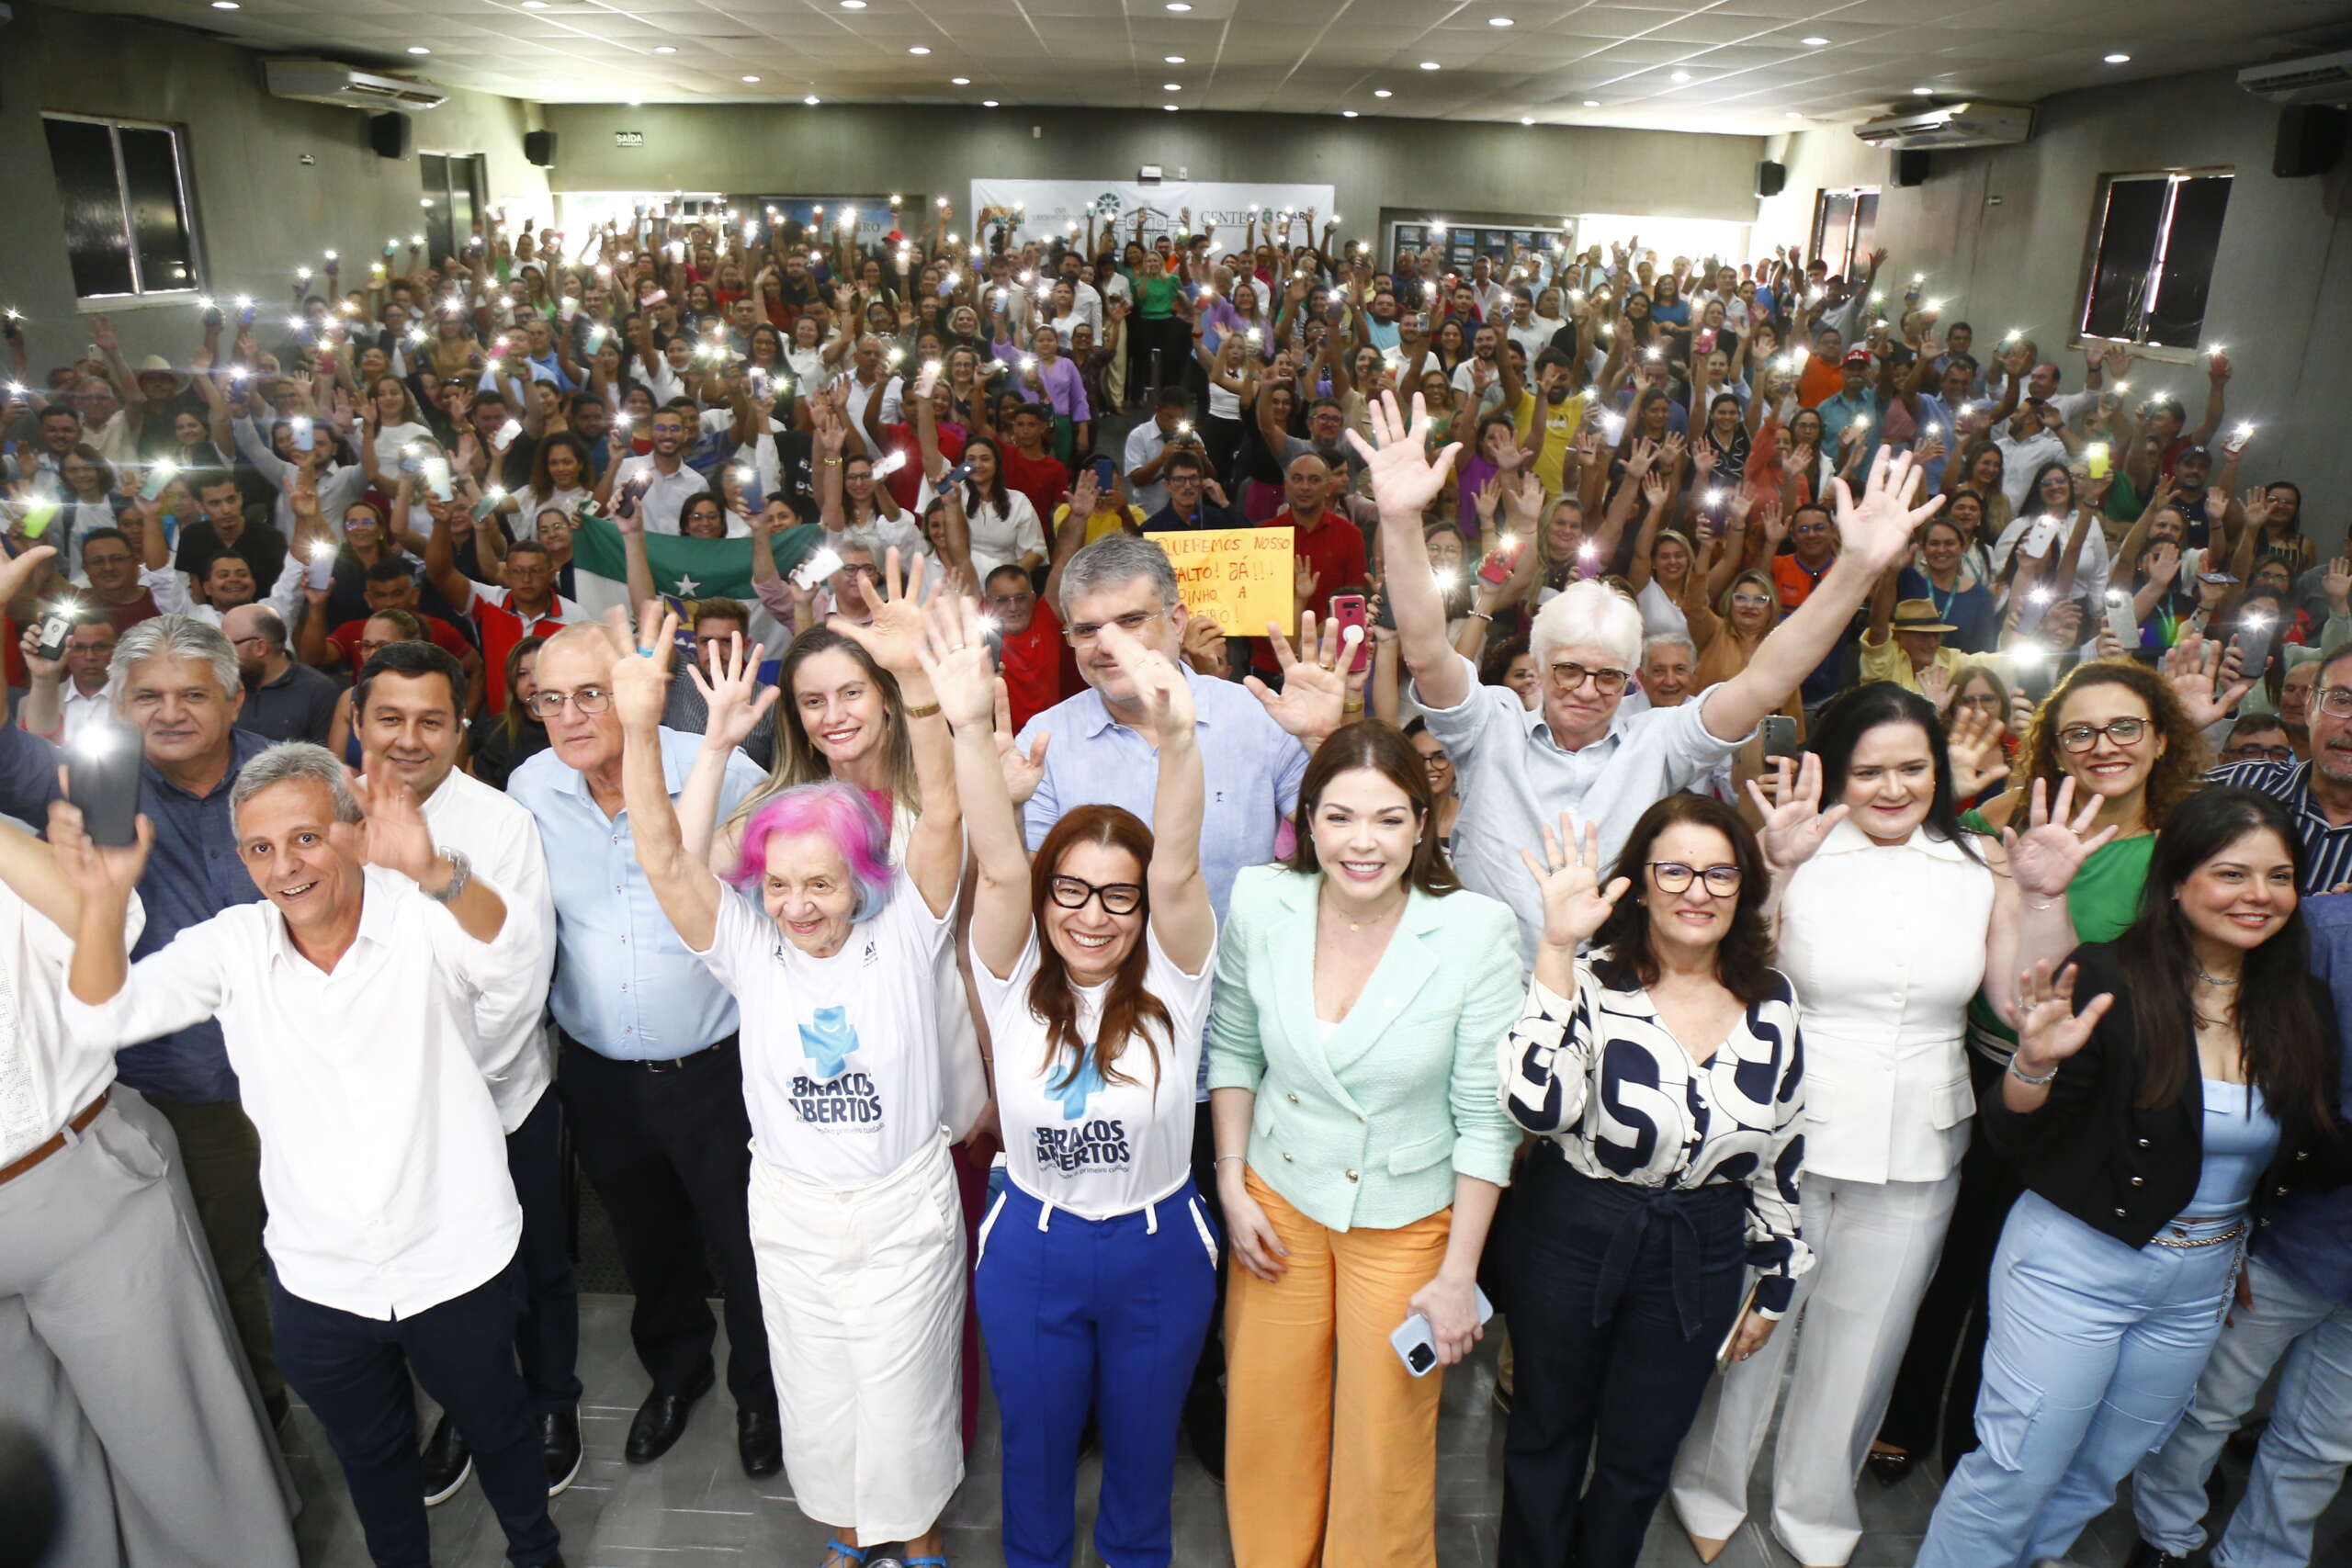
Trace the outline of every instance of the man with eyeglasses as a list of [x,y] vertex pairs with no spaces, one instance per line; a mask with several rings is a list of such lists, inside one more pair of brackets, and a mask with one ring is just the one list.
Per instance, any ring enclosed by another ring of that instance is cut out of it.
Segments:
[[85,604],[71,613],[74,616],[62,658],[47,660],[37,656],[40,617],[27,627],[20,646],[30,681],[17,727],[56,743],[69,744],[111,705],[107,694],[108,665],[119,637],[104,608]]
[[[682,1436],[695,1404],[714,1383],[707,1255],[723,1282],[729,1349],[727,1380],[737,1408],[738,1453],[747,1475],[768,1476],[781,1467],[780,1425],[749,1233],[750,1127],[736,1043],[735,1001],[677,935],[638,864],[622,794],[623,731],[611,697],[612,644],[600,625],[559,629],[538,651],[530,711],[545,724],[550,746],[515,768],[507,793],[536,818],[548,855],[559,961],[549,1000],[563,1044],[557,1085],[581,1166],[608,1213],[634,1299],[630,1337],[653,1385],[630,1425],[623,1453],[633,1465],[655,1461]],[[666,786],[673,801],[684,792],[705,740],[665,728],[659,731]],[[763,773],[738,750],[729,751],[713,820],[722,820],[763,782]]]
[[304,740],[322,745],[328,739],[340,693],[334,681],[293,659],[287,646],[288,633],[283,617],[270,606],[245,604],[231,610],[222,619],[221,628],[237,655],[247,694],[239,716],[239,726],[273,740]]
[[[2306,854],[2302,890],[2307,895],[2344,890],[2352,881],[2352,643],[2335,649],[2316,661],[2317,679],[2309,711],[2309,760],[2235,761],[2208,773],[2208,782],[2255,788],[2282,802],[2295,818]],[[2192,699],[2191,712],[2201,715],[2211,701],[2212,676],[2189,660],[2188,669],[2174,676],[2175,684]]]
[[2276,715],[2247,715],[2236,720],[2218,754],[2220,761],[2224,766],[2242,763],[2292,763],[2296,759],[2295,750],[2290,743],[2287,729]]
[[1741,672],[1677,706],[1625,714],[1622,702],[1644,647],[1641,611],[1622,593],[1595,581],[1573,582],[1537,614],[1530,637],[1543,691],[1539,711],[1529,713],[1513,691],[1480,687],[1476,667],[1452,647],[1421,529],[1421,513],[1444,482],[1444,467],[1428,457],[1429,415],[1419,406],[1408,428],[1390,395],[1371,414],[1377,447],[1371,466],[1399,643],[1427,723],[1454,761],[1465,803],[1456,826],[1454,863],[1466,886],[1506,901],[1520,919],[1523,960],[1532,967],[1544,925],[1541,901],[1521,857],[1566,810],[1598,824],[1603,862],[1613,859],[1636,819],[1659,797],[1692,786],[1721,767],[1833,649],[1876,580],[1908,555],[1913,529],[1941,504],[1910,505],[1918,480],[1909,457],[1882,449],[1860,494],[1839,497],[1841,545],[1801,604],[1763,639]]
[[[1790,530],[1791,551],[1772,557],[1770,565],[1784,619],[1804,604],[1830,571],[1838,555],[1838,530],[1829,507],[1817,502],[1800,506],[1792,516]],[[1805,674],[1800,685],[1802,700],[1809,714],[1834,696],[1839,688],[1845,640],[1842,626],[1817,665]]]
[[1166,503],[1148,514],[1143,532],[1147,536],[1159,532],[1235,529],[1251,526],[1247,518],[1229,504],[1225,491],[1211,474],[1207,458],[1196,446],[1173,451],[1167,457],[1163,469]]
[[[1102,626],[1115,625],[1184,671],[1193,702],[1207,795],[1200,845],[1201,871],[1220,921],[1240,869],[1273,861],[1279,828],[1295,811],[1310,747],[1340,726],[1344,694],[1339,675],[1311,658],[1295,664],[1282,692],[1255,696],[1246,687],[1191,671],[1182,656],[1188,616],[1167,554],[1150,540],[1120,532],[1075,552],[1061,568],[1058,586],[1065,633],[1088,688],[1038,715],[1023,728],[1006,765],[1019,800],[1025,791],[1024,834],[1034,854],[1062,814],[1091,803],[1119,806],[1149,825],[1157,789],[1159,739],[1147,705],[1099,637]],[[1222,1475],[1225,1409],[1221,1389],[1222,1354],[1212,1334],[1200,1361],[1183,1419],[1195,1454],[1213,1474]],[[1193,1161],[1199,1188],[1215,1211],[1215,1142],[1210,1117],[1196,1120]],[[1195,1098],[1206,1100],[1204,1061]]]
[[681,518],[686,502],[711,488],[705,477],[684,461],[691,429],[688,413],[675,406],[663,406],[652,414],[647,425],[651,450],[613,465],[596,485],[595,499],[600,508],[611,506],[617,491],[633,490],[648,532],[676,536],[681,531]]

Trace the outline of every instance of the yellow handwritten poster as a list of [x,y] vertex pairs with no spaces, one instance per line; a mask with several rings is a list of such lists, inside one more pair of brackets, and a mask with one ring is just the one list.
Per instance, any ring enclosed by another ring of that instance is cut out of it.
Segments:
[[1176,571],[1182,601],[1192,614],[1208,616],[1227,634],[1263,637],[1269,621],[1287,628],[1292,625],[1295,576],[1295,536],[1289,528],[1157,532],[1144,536],[1162,547]]

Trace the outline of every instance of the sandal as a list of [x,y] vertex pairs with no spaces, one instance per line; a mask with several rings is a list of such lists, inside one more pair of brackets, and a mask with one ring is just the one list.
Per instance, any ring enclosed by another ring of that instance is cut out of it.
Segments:
[[922,1556],[905,1559],[905,1568],[947,1568],[946,1560],[942,1556]]
[[844,1558],[858,1568],[865,1562],[867,1554],[865,1550],[845,1545],[835,1540],[828,1539],[828,1551],[832,1554],[820,1568],[834,1568],[834,1558]]

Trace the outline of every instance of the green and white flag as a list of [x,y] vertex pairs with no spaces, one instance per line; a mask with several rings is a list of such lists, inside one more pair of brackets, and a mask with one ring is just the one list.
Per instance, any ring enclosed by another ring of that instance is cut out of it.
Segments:
[[[748,538],[711,539],[648,533],[643,539],[656,592],[688,604],[706,598],[721,597],[740,600],[758,614],[760,606],[752,581],[752,541]],[[599,617],[611,605],[623,605],[634,615],[638,606],[629,605],[624,539],[614,523],[602,517],[582,516],[573,537],[574,598],[587,614]],[[809,524],[775,532],[771,541],[779,573],[788,574],[817,547],[820,529]]]

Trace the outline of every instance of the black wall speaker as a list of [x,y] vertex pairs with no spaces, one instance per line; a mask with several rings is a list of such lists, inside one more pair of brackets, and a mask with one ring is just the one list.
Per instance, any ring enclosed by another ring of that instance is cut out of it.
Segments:
[[2324,106],[2289,105],[2280,109],[2274,155],[2273,174],[2281,179],[2323,175],[2334,168],[2344,152],[2352,114],[2342,108]]
[[1925,184],[1929,175],[1929,153],[1924,150],[1895,151],[1892,155],[1892,183],[1898,187],[1915,187]]
[[558,134],[550,130],[539,130],[526,132],[524,142],[525,156],[529,164],[541,167],[553,167],[557,160]]
[[374,152],[385,159],[406,160],[413,155],[413,124],[409,115],[396,111],[389,111],[369,118],[369,141]]
[[1768,160],[1759,162],[1757,170],[1755,193],[1758,198],[1774,197],[1781,193],[1785,186],[1786,175],[1785,165],[1779,162]]

